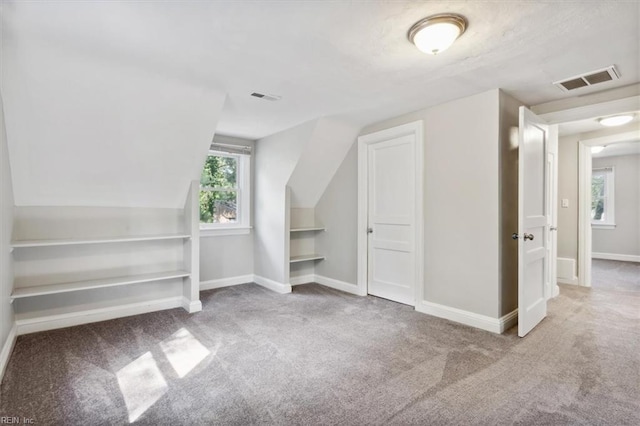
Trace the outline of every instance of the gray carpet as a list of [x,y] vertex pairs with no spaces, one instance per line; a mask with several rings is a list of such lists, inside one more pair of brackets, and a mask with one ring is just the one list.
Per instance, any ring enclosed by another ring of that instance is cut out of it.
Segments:
[[640,292],[640,263],[598,259],[592,259],[592,288]]
[[561,425],[565,424],[640,425],[640,293],[591,290],[562,285],[560,296],[549,303],[549,316],[525,340],[517,337],[514,329],[500,336],[417,313],[412,308],[377,298],[353,296],[317,285],[297,286],[291,295],[279,295],[253,284],[202,292],[204,311],[192,316],[178,309],[19,337],[2,385],[0,415],[32,417],[35,424],[65,425],[164,424],[204,424],[243,425],[256,424],[345,425],[394,424]]

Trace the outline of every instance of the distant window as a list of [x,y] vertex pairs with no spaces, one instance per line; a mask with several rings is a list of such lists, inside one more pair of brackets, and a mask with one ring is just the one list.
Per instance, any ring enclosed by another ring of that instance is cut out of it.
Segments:
[[591,196],[591,219],[593,225],[615,225],[614,206],[614,170],[610,167],[605,168],[592,169]]
[[200,185],[200,217],[201,229],[212,229],[249,227],[250,205],[250,156],[248,155],[210,151],[201,174]]

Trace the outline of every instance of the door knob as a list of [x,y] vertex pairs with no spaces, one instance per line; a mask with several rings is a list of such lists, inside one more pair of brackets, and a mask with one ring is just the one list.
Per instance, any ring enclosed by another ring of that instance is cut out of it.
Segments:
[[[524,240],[534,240],[534,236],[531,234],[524,233]],[[519,236],[517,233],[513,233],[511,238],[515,240],[519,238]]]
[[559,229],[556,227],[552,227],[554,226],[550,227],[550,231],[556,231]]
[[370,227],[368,228],[367,229],[367,233],[369,234],[373,233],[373,229],[374,228]]

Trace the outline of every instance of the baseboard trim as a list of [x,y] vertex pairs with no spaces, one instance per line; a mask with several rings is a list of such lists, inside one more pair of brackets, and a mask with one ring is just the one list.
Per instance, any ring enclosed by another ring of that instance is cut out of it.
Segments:
[[200,291],[221,288],[231,286],[245,284],[254,282],[254,274],[249,274],[247,275],[237,276],[224,278],[205,281],[201,281],[200,286]]
[[503,316],[499,319],[500,327],[500,334],[516,325],[518,322],[518,309],[516,309]]
[[255,283],[268,289],[274,291],[278,293],[283,294],[291,293],[292,289],[290,284],[286,284],[282,283],[263,277],[254,274],[254,281]]
[[0,353],[0,383],[2,380],[9,360],[17,339],[17,327],[15,321],[3,345],[2,350]]
[[315,275],[311,274],[306,274],[308,275],[304,275],[292,277],[291,276],[289,281],[291,286],[301,285],[305,284],[309,284],[315,282]]
[[319,284],[338,290],[349,293],[361,296],[366,296],[366,293],[363,294],[360,290],[357,285],[319,275],[315,275],[314,281]]
[[[557,278],[557,283],[561,284],[580,285],[579,281],[577,277],[573,278],[575,279],[571,279]],[[554,294],[554,298],[556,295],[558,294]]]
[[473,327],[494,333],[501,334],[509,324],[513,324],[513,320],[517,322],[517,311],[514,311],[500,318],[495,318],[451,307],[426,301],[422,301],[415,306],[416,311]]
[[199,300],[192,301],[187,298],[183,296],[182,301],[182,307],[189,313],[194,313],[202,311],[202,302]]
[[640,262],[640,256],[634,255],[619,254],[611,253],[600,253],[592,252],[592,258],[596,259],[611,260],[631,262]]
[[101,308],[63,314],[16,320],[17,335],[22,335],[37,332],[50,330],[97,322],[163,310],[183,307],[183,296],[167,298],[145,302],[141,302],[118,306],[105,308]]

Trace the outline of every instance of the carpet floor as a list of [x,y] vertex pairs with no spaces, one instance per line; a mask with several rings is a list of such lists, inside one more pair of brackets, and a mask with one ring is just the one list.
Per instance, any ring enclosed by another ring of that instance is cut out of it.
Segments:
[[592,259],[592,287],[598,289],[604,289],[640,292],[640,263],[598,259]]
[[19,337],[0,389],[0,416],[24,416],[39,425],[118,425],[123,424],[174,425],[270,425],[428,425],[640,425],[640,293],[561,286],[560,296],[550,301],[548,317],[525,339],[518,338],[515,329],[496,335],[415,312],[411,307],[372,297],[357,297],[314,284],[295,287],[292,294],[280,295],[253,284],[201,292],[204,311],[191,315],[176,309],[29,335]]

